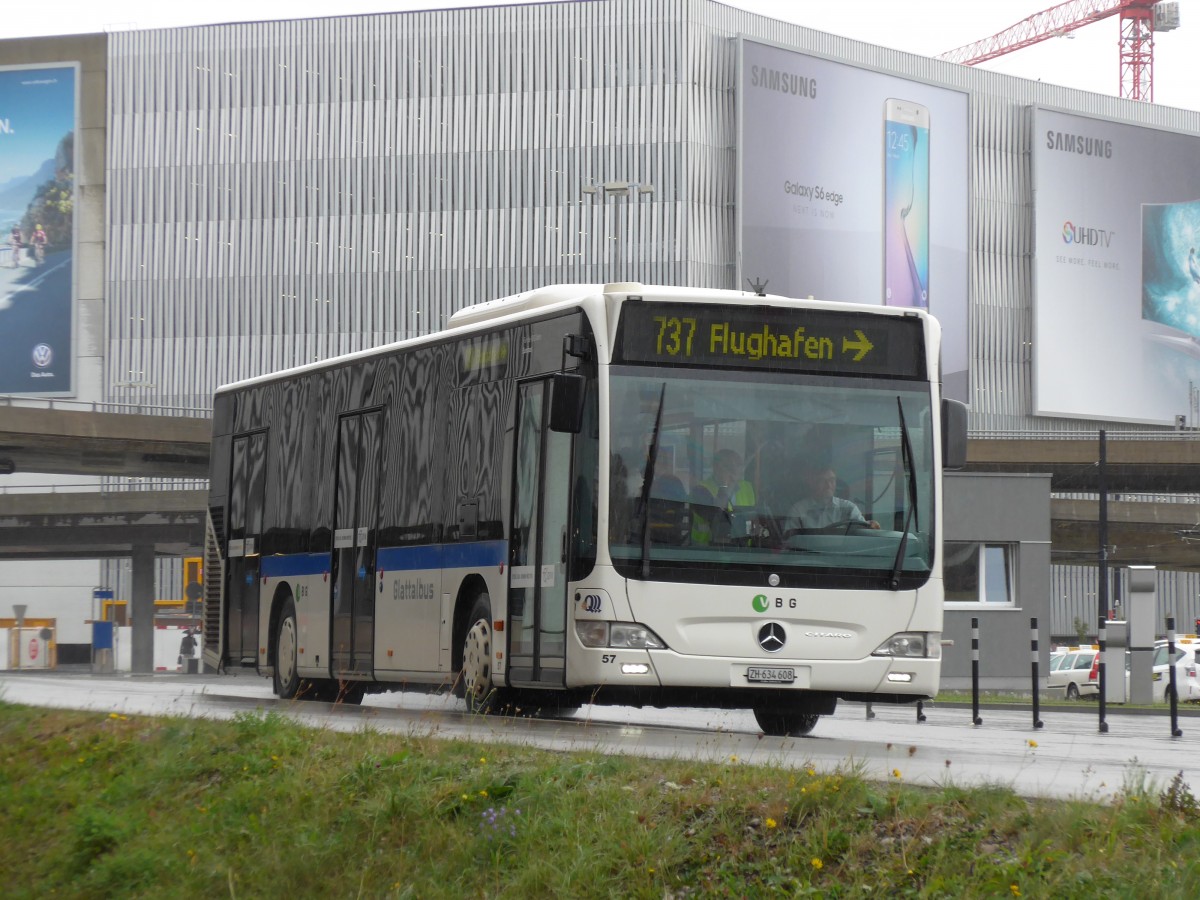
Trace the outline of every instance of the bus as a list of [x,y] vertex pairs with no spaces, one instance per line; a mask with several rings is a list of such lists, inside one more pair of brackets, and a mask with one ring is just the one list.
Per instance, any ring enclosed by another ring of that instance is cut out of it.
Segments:
[[[453,690],[470,710],[570,710],[584,704],[749,709],[766,735],[806,735],[840,700],[913,703],[933,696],[938,688],[943,618],[941,472],[965,462],[965,406],[939,397],[939,323],[921,310],[792,299],[760,293],[618,283],[552,286],[464,308],[440,332],[224,386],[215,393],[204,585],[204,664],[268,675],[278,697],[359,700],[368,692],[400,689]],[[827,481],[845,520],[814,523],[802,509],[810,481]]]

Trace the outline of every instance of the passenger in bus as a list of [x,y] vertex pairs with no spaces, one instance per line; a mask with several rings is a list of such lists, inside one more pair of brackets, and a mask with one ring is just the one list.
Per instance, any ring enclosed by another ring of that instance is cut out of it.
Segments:
[[697,484],[692,493],[692,543],[703,545],[729,538],[735,510],[753,509],[757,503],[753,484],[741,477],[743,462],[741,456],[734,450],[726,448],[716,452],[713,458],[712,475]]
[[853,501],[837,496],[836,492],[838,481],[836,472],[831,466],[816,464],[806,468],[802,477],[805,490],[804,497],[791,506],[785,527],[789,531],[797,529],[817,529],[840,525],[858,524],[874,529],[881,528],[877,521],[867,520],[858,507]]

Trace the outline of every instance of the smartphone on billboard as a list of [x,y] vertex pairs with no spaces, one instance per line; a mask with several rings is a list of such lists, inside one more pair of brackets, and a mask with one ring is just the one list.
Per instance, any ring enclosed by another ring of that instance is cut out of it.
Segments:
[[927,308],[929,291],[929,110],[921,104],[898,99],[888,99],[885,104],[884,161],[884,305]]

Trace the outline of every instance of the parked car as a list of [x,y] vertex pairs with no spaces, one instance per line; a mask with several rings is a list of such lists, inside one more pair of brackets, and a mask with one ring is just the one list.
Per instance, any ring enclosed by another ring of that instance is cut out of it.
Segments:
[[1047,680],[1047,691],[1052,695],[1061,695],[1069,699],[1078,699],[1083,696],[1098,696],[1098,674],[1099,652],[1098,647],[1070,647],[1062,654],[1052,654],[1050,671]]
[[[1176,696],[1180,702],[1193,702],[1200,701],[1200,669],[1197,662],[1196,651],[1200,643],[1191,637],[1181,637],[1176,644],[1174,661],[1176,676]],[[1153,699],[1154,703],[1163,703],[1167,701],[1170,684],[1170,667],[1168,663],[1168,647],[1165,641],[1156,642],[1152,663]]]

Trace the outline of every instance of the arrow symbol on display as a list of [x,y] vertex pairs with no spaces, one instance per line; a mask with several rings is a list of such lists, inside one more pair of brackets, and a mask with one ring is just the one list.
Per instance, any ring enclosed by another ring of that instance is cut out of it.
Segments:
[[852,340],[847,337],[843,337],[843,355],[849,351],[857,351],[853,361],[860,362],[875,347],[860,329],[855,329],[855,334],[858,340]]

